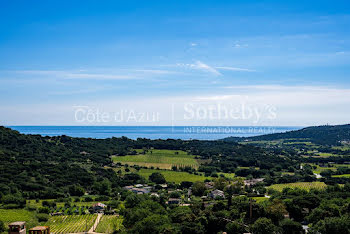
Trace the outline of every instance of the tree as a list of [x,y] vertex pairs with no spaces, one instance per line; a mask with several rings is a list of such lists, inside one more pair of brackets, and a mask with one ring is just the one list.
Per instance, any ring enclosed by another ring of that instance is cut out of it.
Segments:
[[335,217],[327,218],[318,222],[314,225],[311,228],[309,233],[312,234],[320,233],[323,234],[335,234],[333,233],[340,234],[348,234],[350,229],[350,219],[347,215],[342,217]]
[[198,181],[194,183],[192,187],[192,191],[193,195],[198,196],[203,196],[206,190],[206,188],[204,182]]
[[283,200],[275,199],[266,207],[266,210],[269,215],[273,220],[278,221],[283,219],[284,214],[288,213],[287,212],[286,207],[282,201]]
[[73,196],[80,196],[84,195],[85,191],[84,188],[79,185],[72,185],[68,187],[70,195]]
[[4,222],[0,220],[0,233],[4,232],[5,231],[5,227]]
[[225,228],[226,228],[226,232],[229,234],[233,234],[242,233],[244,232],[244,227],[242,227],[239,223],[235,222],[231,222],[227,224]]
[[135,234],[142,233],[171,233],[171,230],[173,230],[170,220],[166,215],[160,215],[154,214],[156,215],[151,215],[137,222],[134,226],[131,232],[132,233],[137,233]]
[[157,184],[161,184],[166,183],[166,181],[164,177],[161,173],[157,172],[152,173],[149,177],[149,179],[153,182]]
[[214,182],[214,186],[215,188],[220,190],[224,190],[225,187],[227,183],[226,179],[222,177],[215,179]]
[[272,234],[276,232],[277,231],[277,227],[273,224],[271,220],[267,218],[260,218],[255,221],[255,222],[251,227],[252,233],[255,234]]
[[280,222],[280,225],[283,231],[283,234],[299,234],[304,233],[304,231],[301,224],[297,222],[293,221],[290,219],[285,219]]

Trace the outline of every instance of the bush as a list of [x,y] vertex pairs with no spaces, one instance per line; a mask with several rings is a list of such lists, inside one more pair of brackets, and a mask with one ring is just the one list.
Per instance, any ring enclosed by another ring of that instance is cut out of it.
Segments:
[[92,202],[94,200],[90,197],[85,197],[84,200],[86,202]]
[[44,214],[40,213],[41,214],[37,214],[37,218],[39,222],[47,222],[49,218],[49,215],[48,214]]
[[149,177],[150,181],[151,181],[157,184],[161,184],[166,183],[166,181],[164,177],[161,173],[157,172],[152,173]]
[[0,233],[5,231],[5,227],[4,222],[0,220]]
[[42,213],[46,214],[50,213],[50,209],[47,207],[42,207],[38,208],[38,213]]

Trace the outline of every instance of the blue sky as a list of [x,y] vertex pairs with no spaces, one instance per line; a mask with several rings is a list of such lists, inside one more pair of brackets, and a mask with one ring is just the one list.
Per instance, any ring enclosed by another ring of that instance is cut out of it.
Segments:
[[[350,98],[350,4],[345,1],[123,1],[3,1],[0,10],[0,124],[5,125],[221,125],[311,125],[330,123],[339,124],[348,122]],[[203,118],[186,119],[185,105],[190,103],[194,111],[200,112],[222,104],[229,109],[240,108],[243,104],[254,110],[272,108],[276,118],[261,117],[258,121],[248,118],[209,119]],[[116,122],[111,120],[104,122],[76,122],[76,106],[85,106],[94,111],[113,113],[121,111],[140,113],[157,113],[160,117],[154,122]]]

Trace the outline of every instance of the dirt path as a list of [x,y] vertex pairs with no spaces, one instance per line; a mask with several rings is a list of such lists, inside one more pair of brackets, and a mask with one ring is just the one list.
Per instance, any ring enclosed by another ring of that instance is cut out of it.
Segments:
[[99,213],[96,219],[94,224],[90,229],[88,232],[89,233],[94,233],[95,229],[96,229],[98,224],[100,220],[103,215],[104,214],[101,214]]

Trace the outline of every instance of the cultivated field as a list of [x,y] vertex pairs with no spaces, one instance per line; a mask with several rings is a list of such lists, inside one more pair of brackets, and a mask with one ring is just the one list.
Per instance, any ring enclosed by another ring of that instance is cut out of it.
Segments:
[[322,189],[326,188],[326,184],[322,182],[297,182],[295,183],[279,184],[275,184],[268,187],[269,188],[279,191],[281,191],[285,188],[298,188],[307,190],[314,189]]
[[123,164],[136,165],[147,167],[151,167],[163,169],[170,169],[174,166],[181,167],[189,166],[193,168],[198,168],[199,164],[194,155],[188,155],[186,152],[177,150],[158,150],[152,149],[154,150],[150,150],[144,154],[142,154],[142,150],[136,150],[140,154],[136,155],[118,156],[112,156],[112,160],[117,163],[118,162]]
[[50,231],[56,233],[70,233],[83,232],[87,232],[93,225],[97,217],[97,215],[88,214],[86,215],[74,215],[56,216],[50,217],[50,218],[48,222],[43,225],[48,226],[50,226]]
[[95,232],[100,233],[112,233],[121,229],[123,226],[122,221],[123,223],[123,218],[115,215],[103,215],[95,231]]

